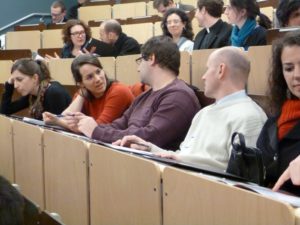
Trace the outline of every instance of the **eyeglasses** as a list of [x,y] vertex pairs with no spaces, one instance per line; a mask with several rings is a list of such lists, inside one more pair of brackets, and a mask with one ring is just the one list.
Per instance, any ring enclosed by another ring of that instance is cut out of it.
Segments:
[[82,35],[85,35],[86,34],[85,31],[76,31],[78,32],[69,33],[72,35],[78,37]]
[[144,59],[146,62],[148,59],[148,57],[144,55],[142,55],[142,56],[138,58],[135,60],[138,65],[140,65],[142,60]]
[[182,22],[181,20],[168,20],[170,21],[166,21],[166,25],[171,25],[172,23],[176,25]]

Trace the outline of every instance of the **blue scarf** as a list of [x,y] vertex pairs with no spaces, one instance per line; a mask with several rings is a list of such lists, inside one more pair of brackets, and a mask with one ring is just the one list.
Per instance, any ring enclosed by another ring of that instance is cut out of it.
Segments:
[[247,38],[255,28],[256,26],[256,21],[248,18],[240,30],[238,27],[238,26],[235,25],[232,30],[231,37],[231,45],[233,46],[240,47],[244,47],[246,48],[248,46],[243,46],[244,43]]

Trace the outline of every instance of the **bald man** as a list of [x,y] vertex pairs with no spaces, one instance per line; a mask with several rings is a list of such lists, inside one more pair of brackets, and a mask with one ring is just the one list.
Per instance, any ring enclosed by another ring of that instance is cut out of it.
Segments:
[[231,137],[234,132],[239,132],[244,134],[247,146],[255,146],[259,134],[267,118],[263,110],[246,94],[245,89],[250,70],[250,63],[243,51],[234,47],[223,47],[213,52],[209,57],[207,63],[207,69],[202,78],[204,81],[205,96],[216,99],[215,103],[200,110],[193,119],[191,126],[185,139],[180,145],[180,149],[175,152],[162,149],[136,136],[127,136],[113,144],[125,146],[129,146],[136,149],[145,150],[160,154],[163,157],[209,166],[225,170],[227,167],[231,152]]
[[135,54],[139,54],[140,52],[140,46],[138,42],[133,38],[128,36],[124,33],[123,34],[121,26],[118,21],[111,19],[112,20],[108,20],[101,23],[99,31],[100,36],[100,40],[108,44],[112,45],[116,49],[116,53],[115,57],[118,56]]

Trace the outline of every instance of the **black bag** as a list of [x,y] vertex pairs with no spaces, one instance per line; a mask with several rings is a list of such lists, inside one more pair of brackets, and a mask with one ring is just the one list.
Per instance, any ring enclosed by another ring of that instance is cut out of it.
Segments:
[[[265,175],[265,171],[262,158],[262,150],[252,147],[247,147],[245,144],[245,139],[243,134],[235,132],[232,136],[231,142],[232,144],[232,150],[228,165],[226,172],[239,176],[248,180],[248,181],[262,185],[264,183]],[[239,143],[234,142],[237,135]]]

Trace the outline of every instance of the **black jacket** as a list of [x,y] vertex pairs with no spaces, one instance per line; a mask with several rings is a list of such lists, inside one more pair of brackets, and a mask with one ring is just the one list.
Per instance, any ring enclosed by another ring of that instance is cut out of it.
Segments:
[[114,45],[115,49],[116,49],[116,53],[115,57],[124,55],[139,54],[140,52],[140,46],[138,42],[133,38],[132,37],[128,37],[125,33],[121,33],[118,39]]
[[[275,183],[280,176],[286,169],[291,161],[295,159],[300,153],[300,120],[293,129],[289,131],[287,135],[280,141],[278,139],[277,123],[278,117],[273,117],[268,119],[261,132],[258,139],[257,143],[257,147],[262,150],[263,154],[263,160],[267,168],[266,173],[266,185]],[[300,196],[300,186],[294,186],[289,179],[282,187],[282,189],[297,195]]]
[[[194,50],[201,49],[208,49],[224,47],[229,45],[232,28],[233,27],[229,24],[219,19],[213,26],[209,28],[211,33],[207,33],[206,29],[205,28],[200,31],[196,36],[194,42]],[[207,34],[208,36],[208,41],[205,43],[203,42],[204,38]]]

